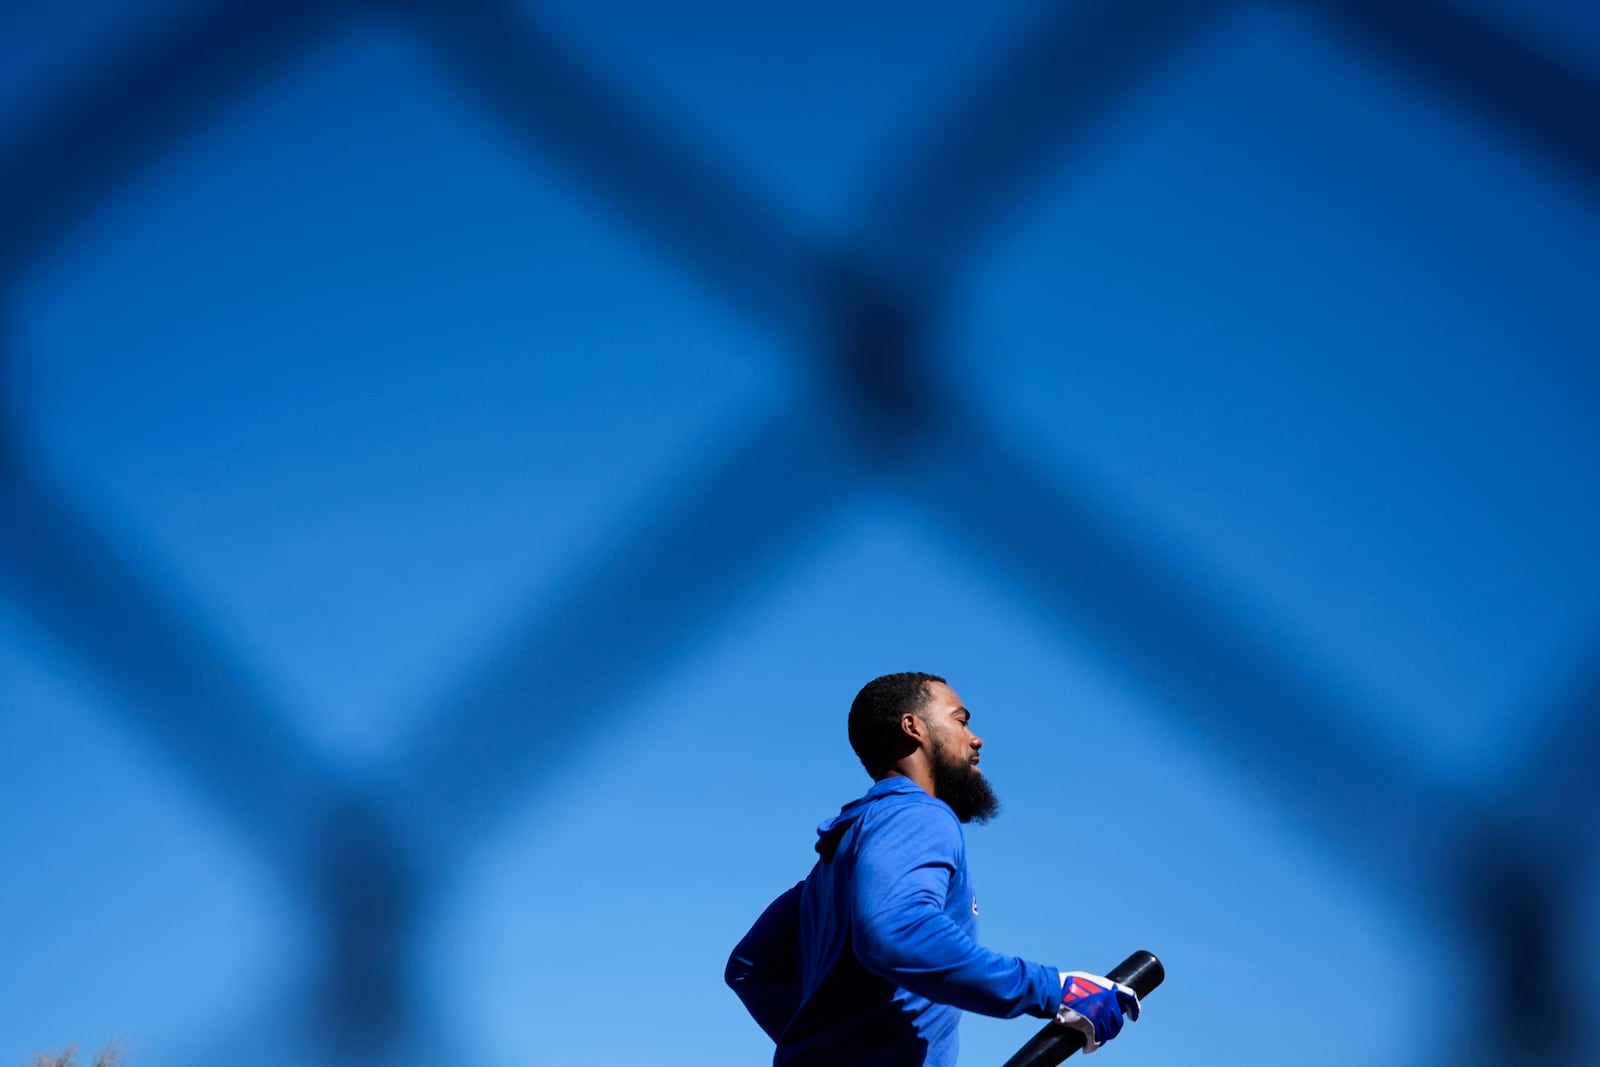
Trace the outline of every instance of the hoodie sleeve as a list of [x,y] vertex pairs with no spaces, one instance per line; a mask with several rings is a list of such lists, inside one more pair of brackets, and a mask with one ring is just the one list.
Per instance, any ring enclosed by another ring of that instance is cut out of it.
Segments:
[[734,949],[725,968],[725,981],[761,1028],[776,1042],[798,1009],[800,988],[798,961],[798,936],[801,890],[804,883],[799,883],[773,901]]
[[1060,972],[1055,968],[986,950],[947,913],[950,889],[963,858],[964,847],[958,822],[946,808],[916,803],[885,812],[870,833],[863,835],[857,860],[854,888],[852,937],[858,959],[872,973],[933,1001],[992,1016],[1011,1018],[1025,1013],[1046,1017],[1055,1014],[1061,999]]

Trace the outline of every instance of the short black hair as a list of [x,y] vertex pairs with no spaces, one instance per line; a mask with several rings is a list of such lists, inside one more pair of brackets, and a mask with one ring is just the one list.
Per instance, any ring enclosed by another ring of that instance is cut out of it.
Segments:
[[901,717],[908,712],[918,713],[930,698],[928,683],[945,683],[945,678],[925,672],[900,672],[880,676],[867,683],[857,694],[850,708],[848,726],[850,744],[869,775],[878,780],[899,759],[910,752],[911,746],[900,729]]

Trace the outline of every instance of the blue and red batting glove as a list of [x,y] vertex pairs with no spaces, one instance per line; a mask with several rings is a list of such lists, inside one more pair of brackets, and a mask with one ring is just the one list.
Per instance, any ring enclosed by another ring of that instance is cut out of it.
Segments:
[[1124,1023],[1124,1014],[1130,1020],[1137,1020],[1139,1013],[1139,999],[1130,987],[1101,976],[1082,972],[1062,972],[1063,1000],[1055,1019],[1058,1023],[1079,1030],[1085,1036],[1084,1053],[1091,1053],[1118,1034]]

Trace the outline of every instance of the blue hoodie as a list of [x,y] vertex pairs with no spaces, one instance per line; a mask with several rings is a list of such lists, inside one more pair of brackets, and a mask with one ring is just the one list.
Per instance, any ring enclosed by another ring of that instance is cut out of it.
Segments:
[[1058,969],[991,952],[977,944],[977,906],[967,869],[963,830],[953,811],[907,778],[886,778],[818,827],[818,859],[807,879],[773,901],[732,953],[724,976],[756,1021],[777,1043],[774,1067],[954,1067],[958,1047],[957,1026],[962,1009],[1007,1018],[1025,1014],[1053,1016],[1062,996]]

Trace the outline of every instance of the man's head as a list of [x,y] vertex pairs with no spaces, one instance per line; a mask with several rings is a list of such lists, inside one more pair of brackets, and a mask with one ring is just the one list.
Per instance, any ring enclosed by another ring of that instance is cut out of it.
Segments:
[[998,812],[998,801],[978,767],[982,741],[970,731],[970,713],[943,678],[922,672],[905,672],[881,676],[866,684],[853,701],[849,716],[849,736],[852,747],[868,772],[876,781],[894,775],[909,777],[953,809],[962,822],[988,820]]

